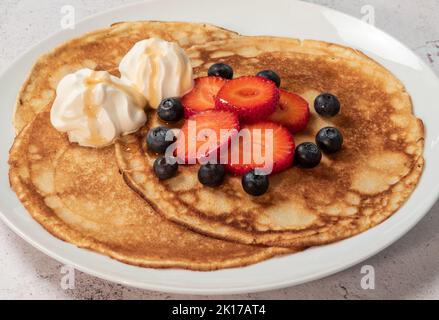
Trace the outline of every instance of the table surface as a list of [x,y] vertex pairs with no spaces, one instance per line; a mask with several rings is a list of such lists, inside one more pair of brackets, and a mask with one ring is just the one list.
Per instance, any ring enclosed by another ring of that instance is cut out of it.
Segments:
[[[436,204],[426,217],[402,239],[377,255],[361,264],[327,278],[291,288],[260,293],[230,296],[200,296],[207,299],[221,298],[230,299],[439,299],[439,203]],[[183,299],[201,298],[197,296],[187,296],[166,294],[136,289],[113,283],[76,271],[75,276],[76,280],[74,289],[64,290],[61,286],[61,264],[35,249],[8,229],[4,224],[0,222],[0,299]],[[0,6],[0,66],[4,68],[17,56],[34,44],[59,29],[61,16],[60,9],[63,5],[73,5],[76,10],[76,20],[109,8],[137,1],[135,0],[39,0],[2,0]],[[439,12],[439,0],[394,0],[390,1],[374,0],[315,0],[307,1],[330,7],[361,18],[363,5],[372,5],[375,10],[375,20],[376,26],[386,31],[400,40],[416,52],[439,74],[439,20],[434,12]],[[361,285],[361,267],[366,264],[374,267],[376,280],[375,290],[362,290]]]

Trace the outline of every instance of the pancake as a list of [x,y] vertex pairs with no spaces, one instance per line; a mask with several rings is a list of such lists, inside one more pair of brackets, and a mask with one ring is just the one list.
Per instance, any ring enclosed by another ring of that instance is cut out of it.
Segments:
[[103,149],[84,148],[69,142],[66,136],[55,130],[50,123],[49,112],[41,112],[17,137],[10,154],[10,180],[12,187],[33,218],[49,231],[52,235],[83,248],[99,252],[126,263],[145,267],[164,268],[184,268],[196,270],[210,270],[247,265],[280,254],[288,252],[284,249],[267,248],[237,244],[202,236],[163,218],[152,210],[150,206],[125,184],[120,174],[115,158],[113,145]]
[[[119,166],[131,187],[141,194],[158,212],[172,220],[204,234],[248,244],[259,244],[279,246],[309,246],[329,243],[349,237],[371,228],[389,217],[402,206],[416,186],[423,169],[423,157],[424,131],[422,121],[413,116],[411,99],[400,81],[383,67],[357,50],[330,43],[270,37],[242,37],[193,47],[189,51],[198,76],[205,75],[208,68],[212,63],[223,62],[232,66],[236,76],[256,74],[259,70],[274,69],[282,78],[281,88],[300,94],[309,102],[312,113],[310,123],[305,131],[295,135],[296,145],[305,141],[314,141],[318,129],[330,125],[340,129],[344,138],[342,151],[332,155],[324,155],[321,164],[313,169],[291,168],[270,178],[270,190],[262,197],[252,197],[243,191],[240,177],[228,176],[224,184],[214,189],[202,186],[197,179],[198,166],[180,166],[178,175],[172,179],[161,182],[154,175],[152,168],[154,156],[144,151],[143,141],[148,128],[154,126],[153,118],[138,136],[129,136],[117,143],[116,148]],[[323,92],[330,92],[338,96],[342,106],[340,114],[333,118],[327,119],[317,116],[312,107],[315,97]]]
[[31,72],[19,95],[14,120],[16,131],[20,133],[16,138],[10,152],[10,180],[11,186],[32,217],[54,236],[78,246],[102,253],[123,262],[144,267],[167,268],[183,268],[195,270],[213,270],[221,268],[236,267],[254,263],[292,250],[243,245],[209,238],[193,232],[161,217],[143,200],[125,184],[116,163],[113,146],[102,149],[85,148],[69,143],[67,136],[55,130],[50,123],[49,111],[55,96],[55,89],[60,79],[68,73],[86,67],[109,71],[117,75],[116,69],[120,60],[136,41],[155,36],[171,41],[177,41],[186,48],[192,44],[235,37],[236,33],[204,24],[165,22],[135,22],[116,24],[110,28],[94,32],[68,42],[38,60]]
[[39,58],[33,67],[18,96],[13,121],[17,132],[21,131],[34,117],[39,111],[43,110],[46,105],[51,104],[55,96],[55,90],[59,82],[65,75],[83,68],[89,68],[95,70],[106,70],[119,77],[118,66],[122,58],[136,42],[147,38],[156,37],[169,41],[177,41],[184,49],[196,44],[201,44],[211,41],[231,38],[238,35],[234,32],[207,24],[175,22],[139,21],[137,22],[123,22],[114,24],[110,27],[89,33],[65,43]]

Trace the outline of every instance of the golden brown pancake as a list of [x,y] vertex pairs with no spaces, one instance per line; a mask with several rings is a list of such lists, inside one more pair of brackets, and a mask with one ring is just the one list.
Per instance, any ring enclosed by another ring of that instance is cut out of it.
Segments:
[[[310,103],[312,114],[308,128],[295,136],[296,144],[306,141],[314,141],[318,129],[330,125],[340,129],[344,138],[344,146],[339,153],[324,156],[320,165],[313,169],[302,169],[295,167],[270,177],[270,191],[260,197],[252,197],[243,191],[240,177],[228,177],[223,185],[217,188],[204,187],[197,180],[198,166],[180,166],[178,176],[162,182],[153,175],[152,166],[155,157],[144,151],[143,141],[145,133],[154,120],[137,137],[126,137],[117,144],[118,163],[131,187],[144,196],[158,212],[172,220],[204,234],[248,244],[259,244],[281,246],[307,246],[333,242],[362,232],[385,220],[401,207],[415,187],[422,172],[424,132],[422,122],[413,115],[411,100],[403,85],[389,71],[360,52],[350,48],[318,41],[301,41],[292,39],[268,37],[241,37],[193,47],[188,50],[199,76],[205,75],[207,69],[212,63],[223,62],[232,66],[236,76],[256,74],[259,70],[273,69],[282,77],[282,88],[302,95]],[[316,115],[312,107],[315,97],[323,92],[330,92],[338,96],[342,106],[340,114],[333,118],[325,119]]]
[[17,137],[10,155],[10,182],[17,195],[31,215],[54,236],[84,248],[99,252],[126,263],[147,267],[164,268],[174,267],[198,270],[208,270],[247,265],[288,251],[281,249],[242,245],[202,236],[163,218],[152,210],[150,206],[125,184],[121,176],[115,159],[113,146],[102,149],[85,148],[69,142],[65,134],[61,134],[53,128],[50,122],[49,112],[41,112]]
[[136,22],[118,24],[110,28],[93,32],[63,45],[39,59],[20,93],[14,118],[17,132],[22,131],[16,138],[10,153],[10,181],[12,187],[32,217],[55,236],[78,246],[102,253],[126,263],[147,267],[166,268],[176,267],[197,270],[210,270],[248,265],[291,250],[243,245],[209,238],[193,232],[163,218],[152,210],[150,206],[125,184],[117,166],[113,146],[102,149],[85,148],[69,143],[67,136],[56,131],[50,124],[49,111],[55,95],[55,89],[59,80],[68,73],[86,67],[102,70],[114,71],[122,57],[136,41],[154,36],[171,41],[177,41],[186,48],[194,43],[203,43],[208,41],[236,37],[235,33],[208,25],[186,23]]
[[123,57],[136,42],[147,38],[156,37],[169,41],[177,41],[184,49],[196,44],[201,44],[211,41],[231,38],[238,35],[234,32],[207,24],[179,22],[139,21],[137,22],[123,22],[112,25],[111,27],[91,32],[63,44],[39,58],[33,67],[18,96],[13,122],[17,132],[30,122],[36,114],[52,102],[55,96],[55,90],[59,82],[65,75],[83,68],[109,71],[119,77],[118,66]]

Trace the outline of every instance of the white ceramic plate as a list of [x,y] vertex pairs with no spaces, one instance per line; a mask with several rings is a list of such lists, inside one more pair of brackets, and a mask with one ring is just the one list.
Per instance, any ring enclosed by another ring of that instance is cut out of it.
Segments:
[[[32,245],[60,262],[72,265],[82,271],[112,281],[141,288],[178,293],[205,294],[224,294],[252,292],[285,287],[324,277],[353,265],[375,254],[401,237],[423,217],[435,202],[439,193],[439,172],[433,165],[439,163],[439,150],[435,142],[439,142],[439,109],[431,103],[437,100],[439,81],[430,69],[413,52],[396,40],[383,32],[350,16],[319,6],[288,0],[225,0],[217,1],[195,0],[166,0],[140,3],[123,7],[94,16],[78,24],[75,30],[59,32],[31,49],[9,67],[0,78],[1,98],[0,105],[0,127],[2,131],[0,138],[0,215],[7,225]],[[413,99],[416,115],[424,120],[427,130],[425,149],[426,166],[420,183],[407,203],[392,217],[378,226],[358,236],[330,245],[314,248],[292,255],[273,259],[248,267],[209,272],[196,272],[181,270],[159,270],[140,268],[123,264],[106,257],[74,246],[54,238],[29,216],[9,187],[8,178],[8,152],[13,140],[14,133],[11,121],[15,97],[32,64],[39,55],[58,44],[80,34],[124,20],[148,20],[172,20],[213,23],[249,35],[273,35],[317,39],[348,45],[360,49],[384,65],[403,81]]]

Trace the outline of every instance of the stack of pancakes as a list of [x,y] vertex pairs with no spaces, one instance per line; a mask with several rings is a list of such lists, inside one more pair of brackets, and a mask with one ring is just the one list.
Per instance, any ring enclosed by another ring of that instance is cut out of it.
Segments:
[[[145,267],[208,270],[247,265],[278,255],[292,253],[310,246],[333,242],[362,232],[385,220],[401,207],[416,186],[423,169],[423,124],[413,115],[411,101],[402,84],[386,69],[356,50],[329,43],[272,37],[248,37],[206,24],[171,22],[129,22],[116,24],[109,28],[90,33],[66,43],[40,58],[33,68],[18,97],[14,120],[17,136],[10,152],[10,184],[31,215],[53,235],[78,246],[102,253],[126,263]],[[52,127],[49,116],[58,82],[67,74],[85,67],[97,70],[106,70],[119,77],[117,68],[121,59],[136,42],[151,37],[177,42],[190,56],[196,76],[205,76],[210,65],[221,61],[232,66],[236,76],[256,74],[260,70],[273,69],[281,76],[283,89],[299,94],[312,105],[315,97],[323,92],[331,92],[339,98],[343,109],[338,116],[329,120],[318,117],[313,111],[307,130],[295,136],[296,144],[313,140],[317,131],[324,126],[335,126],[342,131],[345,141],[342,151],[334,155],[324,156],[320,165],[313,169],[292,168],[270,178],[270,191],[260,197],[251,197],[242,190],[240,178],[229,175],[223,185],[217,188],[204,187],[197,180],[198,166],[180,166],[178,174],[170,180],[159,181],[151,170],[155,157],[145,152],[145,135],[149,128],[162,124],[153,111],[148,111],[149,121],[139,132],[122,138],[114,145],[101,149],[85,148],[69,142],[67,136]]]

